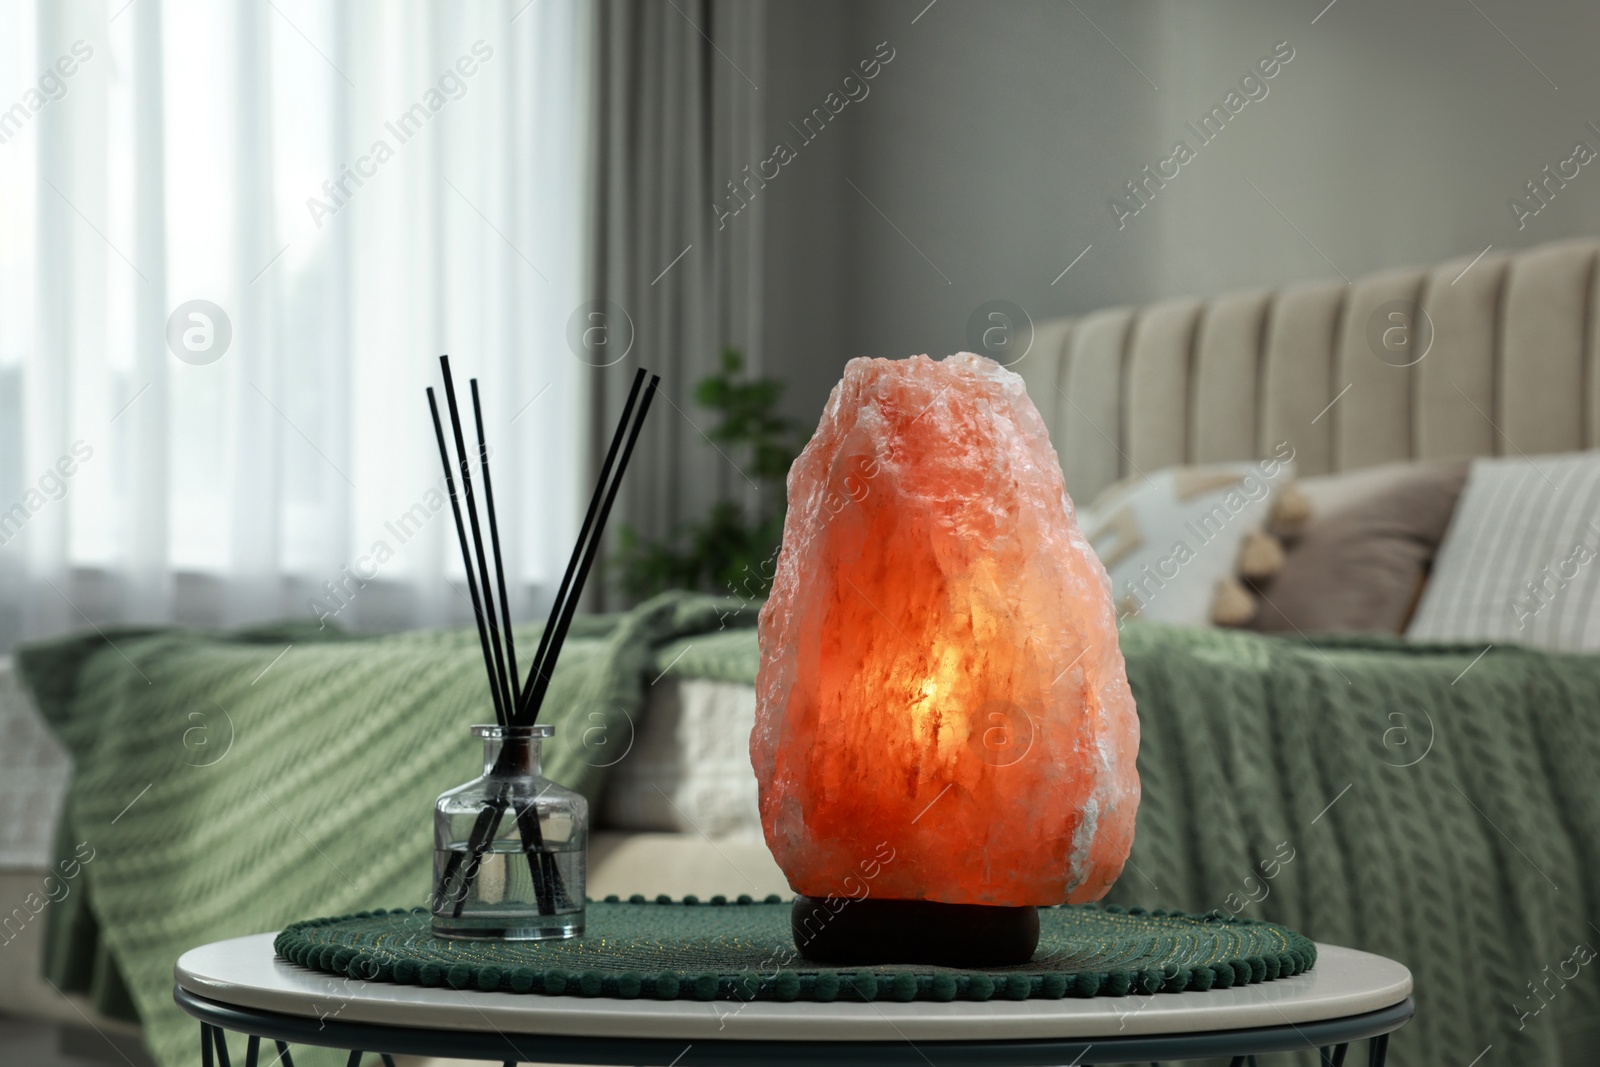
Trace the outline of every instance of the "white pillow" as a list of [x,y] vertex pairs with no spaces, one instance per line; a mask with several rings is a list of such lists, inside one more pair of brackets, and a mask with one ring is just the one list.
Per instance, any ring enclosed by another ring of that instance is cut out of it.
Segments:
[[1079,510],[1078,523],[1109,573],[1118,614],[1183,625],[1208,625],[1218,583],[1235,575],[1240,542],[1246,534],[1266,523],[1272,491],[1293,479],[1292,453],[1261,461],[1167,468],[1147,475],[1136,475],[1107,490],[1088,507]]
[[755,721],[755,691],[751,685],[700,678],[682,678],[669,675],[650,686],[645,707],[630,748],[609,773],[602,801],[601,826],[618,830],[696,833],[715,839],[763,840],[756,783],[749,753],[749,737]]
[[1413,640],[1515,643],[1557,650],[1600,652],[1600,467],[1600,452],[1475,460],[1407,636]]

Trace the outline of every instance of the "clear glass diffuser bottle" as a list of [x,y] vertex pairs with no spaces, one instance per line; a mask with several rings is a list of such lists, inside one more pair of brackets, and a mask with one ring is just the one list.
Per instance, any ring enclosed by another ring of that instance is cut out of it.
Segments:
[[436,937],[523,940],[565,939],[581,936],[584,930],[588,811],[584,797],[541,776],[540,744],[555,733],[550,725],[474,727],[473,733],[484,740],[483,775],[438,797],[435,805],[432,928]]

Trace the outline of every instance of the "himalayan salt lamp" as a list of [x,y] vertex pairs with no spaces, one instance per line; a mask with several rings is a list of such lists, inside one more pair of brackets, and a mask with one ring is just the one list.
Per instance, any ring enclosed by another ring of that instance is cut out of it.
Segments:
[[1109,578],[1078,527],[1048,433],[1019,376],[978,355],[963,353],[944,359],[854,359],[833,391],[819,427],[788,474],[789,507],[772,592],[760,616],[756,723],[750,742],[766,842],[798,897],[793,917],[797,946],[806,957],[827,962],[942,962],[976,965],[1026,961],[1037,946],[1037,906],[1098,900],[1118,877],[1129,854],[1140,792],[1136,768],[1138,721],[1118,643]]

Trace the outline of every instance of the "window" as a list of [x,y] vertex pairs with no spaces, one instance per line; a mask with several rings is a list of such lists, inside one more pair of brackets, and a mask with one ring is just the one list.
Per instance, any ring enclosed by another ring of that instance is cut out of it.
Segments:
[[558,577],[576,526],[583,377],[565,337],[580,287],[586,78],[584,18],[577,2],[356,5],[300,0],[241,6],[194,0],[64,7],[41,0],[0,1],[0,389],[0,645],[97,620],[178,620],[214,623],[323,612],[360,627],[466,620],[471,608],[448,579],[461,571],[423,387],[438,382],[437,355],[450,352],[464,398],[467,377],[480,376],[510,570],[523,580],[512,601],[525,612]]

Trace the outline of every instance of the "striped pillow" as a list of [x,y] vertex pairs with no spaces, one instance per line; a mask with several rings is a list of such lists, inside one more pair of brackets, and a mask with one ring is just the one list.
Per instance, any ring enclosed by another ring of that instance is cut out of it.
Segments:
[[1414,640],[1507,642],[1567,651],[1600,651],[1600,451],[1571,454],[1475,460],[1407,637]]

